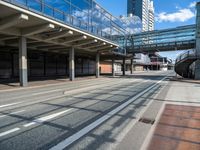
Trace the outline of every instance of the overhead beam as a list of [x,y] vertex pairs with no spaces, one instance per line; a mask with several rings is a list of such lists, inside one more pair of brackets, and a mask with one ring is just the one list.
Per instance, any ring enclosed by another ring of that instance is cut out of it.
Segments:
[[47,49],[50,51],[55,51],[64,52],[68,52],[70,48],[71,47],[66,48],[68,47],[64,48],[55,48],[57,49],[53,48],[55,49],[51,48],[53,49]]
[[7,29],[11,27],[16,25],[17,24],[24,22],[22,21],[27,21],[29,19],[28,15],[24,14],[14,14],[16,15],[8,16],[0,21],[0,30]]
[[58,48],[62,48],[62,46],[58,45],[50,45],[48,46],[41,46],[36,48],[41,49],[50,49],[54,48],[54,49]]
[[84,46],[83,48],[85,48],[89,49],[98,47],[105,46],[107,44],[104,42],[102,43],[96,43],[97,45]]
[[51,35],[44,39],[47,40],[52,40],[64,37],[68,36],[73,35],[73,31],[69,30],[68,31],[64,30],[66,31],[62,31]]
[[38,43],[30,43],[29,42],[28,47],[36,47],[49,46],[53,45],[55,44],[41,42],[36,42]]
[[64,40],[63,43],[66,44],[71,43],[76,41],[83,40],[87,39],[87,36],[83,35],[81,36],[77,36],[69,38]]
[[61,50],[65,49],[66,50],[68,48],[61,46],[56,46],[58,47],[55,46],[51,46],[53,47],[49,47],[48,50],[55,50],[53,49],[57,50]]
[[38,25],[26,28],[21,31],[22,35],[24,36],[28,36],[40,33],[45,31],[50,30],[55,28],[55,25],[50,23],[46,24]]
[[101,51],[105,50],[109,50],[113,48],[113,46],[111,45],[107,45],[109,46],[105,46],[95,49],[91,49],[94,50]]
[[78,47],[90,44],[95,43],[97,43],[99,41],[95,39],[96,40],[87,40],[79,42],[80,43],[72,44]]
[[18,39],[12,39],[10,40],[6,40],[5,43],[7,45],[13,45],[11,46],[15,45],[13,46],[18,45],[19,41],[18,43]]
[[13,39],[17,39],[19,37],[15,36],[1,36],[0,39],[0,41],[10,40]]

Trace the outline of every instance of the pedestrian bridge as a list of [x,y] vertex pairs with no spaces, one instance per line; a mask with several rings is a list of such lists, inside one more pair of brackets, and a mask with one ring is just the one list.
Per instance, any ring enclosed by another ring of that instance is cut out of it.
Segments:
[[127,43],[127,52],[129,53],[154,52],[164,51],[183,50],[194,49],[196,44],[196,26],[195,24],[193,25],[183,26],[170,29],[160,30],[156,30],[148,32],[144,32],[136,34],[129,36],[129,39]]

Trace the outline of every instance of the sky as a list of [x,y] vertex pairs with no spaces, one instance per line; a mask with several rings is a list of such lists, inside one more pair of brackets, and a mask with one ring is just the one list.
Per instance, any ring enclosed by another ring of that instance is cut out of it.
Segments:
[[[182,26],[186,25],[195,24],[196,19],[195,16],[196,11],[195,8],[195,3],[199,0],[154,0],[155,14],[155,28],[156,30],[169,28],[173,28],[178,26]],[[112,14],[115,16],[126,15],[127,13],[127,0],[96,0],[97,4],[98,3]],[[159,54],[161,55],[167,57],[174,60],[179,54],[183,52],[184,51],[177,51],[175,52],[164,52]]]

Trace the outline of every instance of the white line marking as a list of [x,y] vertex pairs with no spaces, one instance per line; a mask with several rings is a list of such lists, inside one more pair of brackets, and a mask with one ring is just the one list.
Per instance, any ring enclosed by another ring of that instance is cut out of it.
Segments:
[[2,108],[15,105],[22,103],[23,102],[16,102],[18,103],[13,103],[2,105],[0,105],[0,108]]
[[168,77],[164,77],[164,78],[154,84],[145,90],[135,96],[129,100],[118,107],[111,111],[94,122],[87,126],[82,129],[71,136],[62,141],[53,147],[49,149],[51,150],[61,150],[67,147],[71,144],[79,139],[94,129],[105,121],[107,120],[117,113],[123,109],[131,103],[140,97],[147,92],[153,88],[158,84],[167,78]]
[[11,115],[20,113],[26,111],[24,110],[20,110],[22,111],[12,112],[14,113],[9,113],[5,115],[1,115],[0,118],[1,118]]
[[34,121],[27,124],[23,125],[25,127],[29,127],[36,124],[36,123],[40,123],[39,124],[51,119],[52,119],[61,115],[73,109],[69,109],[64,111],[63,111],[53,114],[52,114],[48,116],[42,117],[35,120]]
[[55,92],[62,91],[62,89],[55,89],[57,90],[53,90],[41,92],[30,94],[34,96],[39,95],[50,93]]
[[0,132],[0,137],[4,136],[17,131],[21,129],[19,128],[15,128],[1,133]]

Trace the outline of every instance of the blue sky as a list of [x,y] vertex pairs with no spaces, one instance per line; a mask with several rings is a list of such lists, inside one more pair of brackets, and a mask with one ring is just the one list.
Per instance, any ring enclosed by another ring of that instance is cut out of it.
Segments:
[[[196,19],[195,17],[196,9],[195,11],[195,6],[194,4],[199,0],[154,0],[155,14],[156,21],[155,24],[155,29],[160,29],[171,28],[185,25],[194,24]],[[96,0],[97,4],[98,3],[115,16],[126,15],[127,11],[127,0]],[[169,52],[159,53],[163,56],[166,56],[172,59],[175,59],[177,55],[178,55],[183,51],[180,51],[176,52]]]

